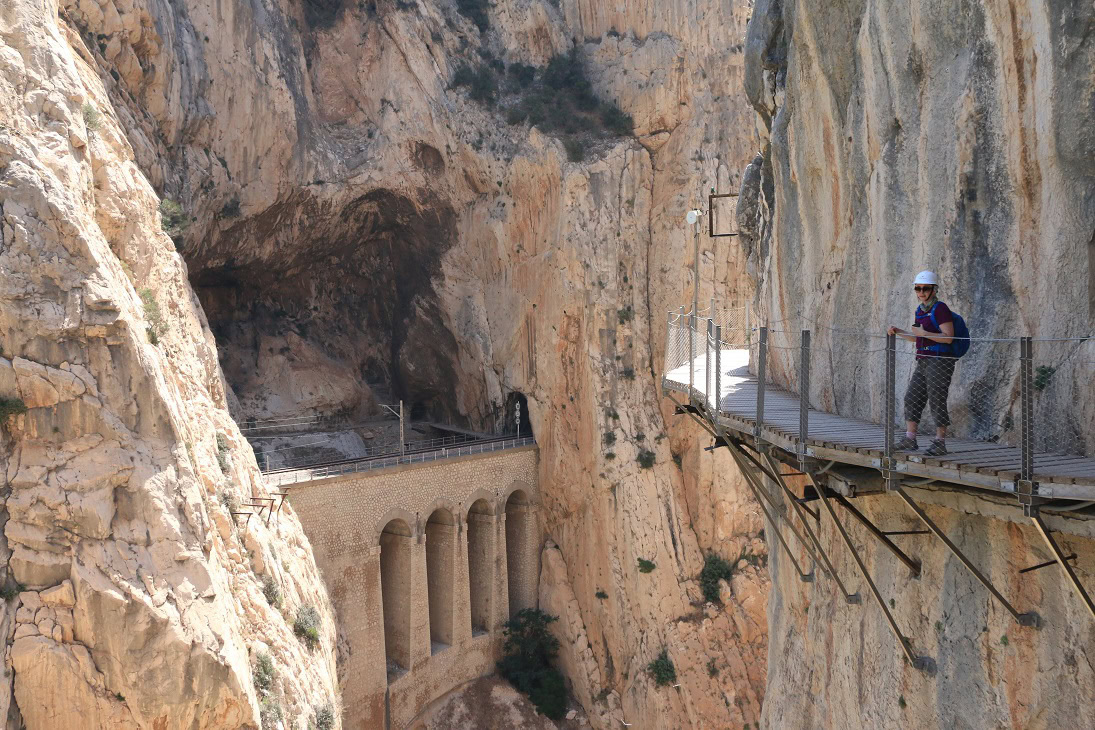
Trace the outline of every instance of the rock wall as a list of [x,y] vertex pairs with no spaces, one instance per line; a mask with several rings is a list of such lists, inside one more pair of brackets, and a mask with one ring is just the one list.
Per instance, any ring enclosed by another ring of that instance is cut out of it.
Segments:
[[[816,404],[855,404],[861,415],[880,416],[883,369],[866,364],[881,341],[851,331],[882,334],[888,324],[907,327],[915,300],[909,290],[916,271],[933,268],[942,278],[940,296],[965,316],[975,337],[1084,337],[1093,330],[1095,191],[1091,98],[1094,12],[1074,3],[988,2],[826,3],[809,0],[758,1],[747,33],[745,81],[763,151],[746,169],[738,213],[748,270],[758,289],[757,306],[786,346],[802,327],[814,330],[814,347],[829,354],[830,368],[810,382]],[[936,540],[915,544],[926,570],[921,581],[909,581],[886,556],[869,549],[869,567],[881,574],[883,593],[896,599],[898,620],[940,668],[931,680],[903,664],[879,611],[835,605],[825,581],[803,588],[774,556],[769,618],[771,639],[765,720],[772,727],[908,726],[1051,727],[1090,711],[1090,666],[1072,659],[1090,649],[1092,625],[1057,571],[1019,576],[1016,569],[1042,560],[1045,550],[1015,511],[950,497],[931,511],[1007,596],[1046,615],[1047,629],[1018,629]],[[975,431],[985,403],[1002,424],[1016,404],[1018,354],[1015,345],[977,342],[955,375],[951,401],[957,428]],[[1061,392],[1039,395],[1042,427],[1071,435],[1065,447],[1091,453],[1095,429],[1089,367],[1060,370]],[[1070,359],[1095,362],[1092,339],[1036,344],[1036,357],[1053,366]],[[895,499],[871,498],[871,511],[887,529],[908,521],[910,515]],[[1092,547],[1082,526],[1061,522],[1066,538],[1089,565]],[[845,555],[836,566],[844,576],[855,572]],[[867,534],[852,532],[859,545],[870,544]],[[842,555],[834,532],[827,544]]]
[[[211,333],[187,280],[186,266],[160,227],[155,193],[134,155],[134,140],[107,90],[111,78],[89,53],[64,9],[52,3],[15,2],[0,8],[0,395],[27,409],[0,422],[0,472],[4,478],[3,584],[4,680],[0,706],[9,727],[221,728],[257,726],[279,712],[286,721],[306,723],[324,706],[338,707],[334,654],[335,623],[307,541],[290,508],[271,520],[232,518],[227,508],[266,495],[250,452],[226,410],[226,392]],[[304,604],[318,609],[319,645],[311,650],[293,634],[294,614]],[[148,13],[131,8],[116,32],[143,43],[156,36]],[[275,675],[266,691],[257,690],[252,671],[262,653],[270,655]],[[89,4],[109,26],[120,23],[114,6]]]

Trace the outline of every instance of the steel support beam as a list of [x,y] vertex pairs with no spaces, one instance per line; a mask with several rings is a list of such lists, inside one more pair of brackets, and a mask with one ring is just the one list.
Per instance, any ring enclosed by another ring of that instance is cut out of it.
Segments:
[[973,564],[965,555],[943,532],[911,498],[900,483],[895,482],[892,489],[902,498],[924,523],[966,567],[974,576],[1006,609],[1020,625],[1038,627],[1040,623],[1040,617],[1035,612],[1020,613],[1012,605]]
[[1091,597],[1080,582],[1072,567],[1052,536],[1051,532],[1042,520],[1038,511],[1034,509],[1031,518],[1042,537],[1052,552],[1057,563],[1061,566],[1074,590],[1083,602],[1094,619],[1095,617],[1095,605]]
[[872,594],[880,608],[883,612],[891,630],[897,639],[907,660],[916,668],[930,672],[934,672],[934,663],[927,657],[922,658],[914,655],[910,642],[902,633],[869,573],[860,555],[843,525],[838,519],[830,501],[822,487],[818,484],[815,477],[811,473],[810,478],[821,499],[822,503],[836,527],[843,541],[853,557],[862,577],[867,583]]
[[849,593],[840,579],[826,552],[820,541],[814,533],[804,515],[802,506],[797,502],[796,496],[779,475],[779,470],[772,456],[765,454],[771,473],[775,475],[775,480],[790,500],[792,505],[799,517],[817,552],[821,558],[824,572],[831,577],[838,587],[846,602],[850,604],[857,604],[861,601],[858,593]]
[[747,471],[747,467],[738,454],[737,447],[731,447],[731,453],[740,470],[746,478],[747,485],[757,501],[779,543],[785,551],[801,581],[811,583],[814,579],[813,573],[805,573],[779,529],[776,518],[771,514],[765,506],[765,502],[761,497],[753,483],[753,475]]
[[851,502],[841,495],[834,493],[832,496],[873,535],[903,563],[908,567],[913,577],[919,578],[921,573],[921,565],[919,561],[911,558],[893,543],[889,538],[886,533],[880,530],[857,509]]

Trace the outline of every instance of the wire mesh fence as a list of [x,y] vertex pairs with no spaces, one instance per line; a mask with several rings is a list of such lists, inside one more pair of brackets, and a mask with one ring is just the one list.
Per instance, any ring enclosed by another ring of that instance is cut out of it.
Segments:
[[797,440],[803,453],[806,442],[826,440],[913,458],[960,462],[963,469],[996,473],[1004,478],[1066,482],[1095,477],[1095,339],[968,339],[964,354],[957,358],[953,344],[822,326],[796,331],[785,325],[750,329],[748,318],[732,310],[720,315],[713,306],[704,312],[711,317],[670,316],[671,339],[667,341],[666,387],[688,393],[691,401],[716,417],[726,414],[757,422],[759,428],[773,428]]

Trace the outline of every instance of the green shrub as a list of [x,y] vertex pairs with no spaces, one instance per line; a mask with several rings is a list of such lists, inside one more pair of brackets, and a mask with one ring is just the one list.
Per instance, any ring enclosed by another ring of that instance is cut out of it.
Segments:
[[305,604],[298,609],[293,627],[296,634],[309,648],[314,648],[318,645],[319,639],[319,635],[320,617],[317,610],[311,604]]
[[609,597],[607,593],[602,590],[598,590],[595,595],[597,599],[604,600]]
[[259,652],[256,658],[256,662],[253,672],[253,678],[256,689],[264,696],[269,694],[274,685],[274,681],[276,677],[276,672],[271,656],[265,652]]
[[229,513],[239,511],[239,505],[238,500],[233,492],[226,488],[227,489],[222,489],[219,495],[219,500],[224,509]]
[[675,682],[677,678],[674,665],[668,657],[666,649],[663,649],[659,656],[648,664],[647,669],[652,676],[657,686],[663,686]]
[[640,451],[636,459],[641,469],[648,469],[653,467],[656,460],[655,452],[645,449]]
[[613,460],[616,458],[616,454],[614,452],[610,451],[605,453],[605,458],[608,460]]
[[0,422],[4,421],[8,416],[22,414],[27,412],[27,408],[22,400],[17,398],[10,398],[0,397]]
[[223,473],[227,474],[229,467],[229,445],[226,438],[221,432],[216,433],[216,457],[220,468]]
[[615,104],[605,103],[601,105],[600,114],[601,122],[606,130],[618,136],[626,136],[633,133],[634,123],[632,116],[622,111]]
[[264,596],[270,605],[275,607],[280,608],[282,601],[280,590],[275,580],[271,574],[266,574],[263,580],[263,592]]
[[635,377],[635,372],[634,368],[630,367],[626,367],[621,370],[621,376],[628,380],[633,380]]
[[221,217],[228,218],[238,217],[241,212],[241,204],[239,198],[233,198],[223,206],[220,212]]
[[26,590],[26,586],[21,583],[15,583],[13,584],[5,584],[0,590],[0,598],[5,602],[9,602],[16,598],[20,593]]
[[138,292],[142,302],[145,319],[148,323],[146,330],[150,343],[155,345],[166,331],[166,327],[160,307],[154,292],[148,288],[143,288]]
[[567,159],[572,162],[582,162],[585,158],[585,145],[581,140],[574,137],[567,137],[562,141],[567,154]]
[[316,709],[314,714],[313,721],[316,730],[332,730],[334,726],[335,720],[332,704],[328,703]]
[[1042,365],[1035,368],[1035,375],[1033,381],[1033,385],[1035,389],[1040,391],[1045,389],[1048,385],[1052,377],[1056,371],[1055,367]]
[[276,700],[270,697],[264,697],[260,703],[260,719],[262,730],[277,730],[281,727],[282,713],[280,703]]
[[709,661],[707,665],[707,670],[710,677],[718,677],[719,671],[716,660],[712,658]]
[[656,565],[655,563],[649,560],[642,558],[638,558],[637,563],[639,572],[644,573],[650,573],[655,569]]
[[625,324],[633,319],[633,311],[630,305],[624,308],[619,309],[617,313],[619,322],[621,324]]
[[508,68],[509,75],[515,79],[521,88],[526,88],[532,84],[535,79],[536,68],[533,66],[519,62],[511,64]]
[[616,435],[614,431],[606,431],[603,436],[604,443],[607,445],[611,445],[615,443],[617,439]]
[[490,23],[488,13],[491,3],[487,0],[457,0],[456,4],[459,12],[473,22],[482,33],[489,28]]
[[189,217],[180,205],[175,201],[169,198],[165,198],[161,200],[159,208],[161,215],[161,229],[173,239],[181,235],[189,225]]
[[493,103],[498,89],[497,77],[488,65],[482,65],[474,68],[463,64],[455,70],[451,84],[452,88],[468,87],[470,99],[489,105]]
[[559,642],[550,632],[548,626],[558,618],[537,609],[523,609],[504,625],[504,657],[496,664],[500,675],[529,697],[538,710],[551,719],[558,720],[562,718],[566,707],[566,693],[562,675],[551,666],[551,660],[558,654]]
[[735,567],[718,555],[712,552],[706,555],[704,565],[701,571],[699,581],[705,600],[716,603],[720,602],[718,581],[721,579],[728,580],[732,577]]
[[102,116],[98,110],[89,102],[85,102],[82,108],[83,117],[87,130],[93,133],[98,131],[101,127],[101,122]]

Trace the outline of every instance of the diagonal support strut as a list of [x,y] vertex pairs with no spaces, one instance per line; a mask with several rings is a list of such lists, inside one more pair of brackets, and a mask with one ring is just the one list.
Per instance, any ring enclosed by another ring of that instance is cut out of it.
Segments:
[[748,487],[752,492],[779,542],[786,552],[800,578],[804,582],[813,582],[813,573],[805,573],[802,569],[778,527],[776,519],[765,506],[765,502],[757,492],[757,488],[753,485],[753,475],[747,472],[747,468],[737,453],[737,447],[731,447],[731,453],[739,468],[745,476]]
[[934,669],[934,663],[929,657],[918,657],[914,655],[910,642],[902,633],[869,573],[858,551],[853,543],[844,526],[837,517],[834,509],[825,491],[817,481],[815,475],[811,474],[809,476],[825,508],[836,527],[844,543],[851,553],[863,579],[867,582],[869,589],[877,604],[883,612],[891,630],[897,639],[906,658],[917,669],[933,673]]
[[840,579],[825,550],[811,528],[793,491],[786,485],[774,460],[770,454],[764,454],[769,466],[771,475],[775,476],[777,482],[790,501],[812,542],[816,551],[820,555],[825,572],[833,579],[847,603],[852,604],[860,603],[859,593],[849,593]]
[[1031,517],[1036,527],[1051,550],[1058,564],[1060,564],[1074,590],[1084,603],[1091,615],[1095,619],[1095,605],[1091,597],[1080,582],[1072,567],[1052,536],[1051,532],[1042,520],[1040,515],[1036,510],[1032,512]]
[[[834,493],[826,496],[832,496],[873,535],[903,563],[908,567],[913,577],[919,578],[921,573],[921,565],[919,561],[911,558],[895,544],[890,540],[886,533],[880,530],[869,520],[848,500],[842,495]],[[815,480],[815,488],[818,485]]]
[[947,547],[963,564],[974,576],[1006,609],[1020,625],[1036,627],[1040,626],[1040,617],[1035,612],[1019,613],[1012,605],[972,563],[965,555],[943,532],[911,498],[900,483],[895,481],[892,488],[902,498],[924,523]]

